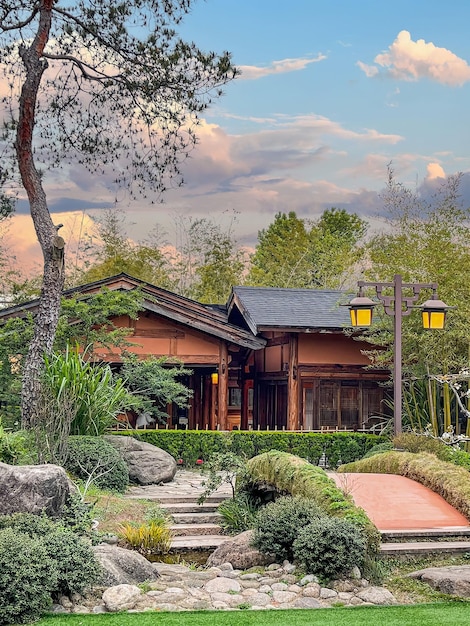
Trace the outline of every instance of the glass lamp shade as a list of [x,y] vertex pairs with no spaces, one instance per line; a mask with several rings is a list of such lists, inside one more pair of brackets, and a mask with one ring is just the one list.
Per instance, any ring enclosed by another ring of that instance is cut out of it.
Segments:
[[434,300],[430,299],[423,303],[422,308],[422,313],[423,329],[444,329],[445,323],[446,313],[449,307],[445,303],[440,300]]
[[351,321],[351,325],[354,327],[367,327],[371,325],[372,321],[373,309],[376,304],[369,298],[363,296],[359,296],[354,298],[350,301],[349,306]]
[[216,372],[211,374],[211,381],[213,385],[217,385],[218,383],[218,373]]

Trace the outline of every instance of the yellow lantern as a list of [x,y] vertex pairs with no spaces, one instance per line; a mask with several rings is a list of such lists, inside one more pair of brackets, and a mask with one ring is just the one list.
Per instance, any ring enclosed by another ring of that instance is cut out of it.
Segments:
[[211,374],[211,381],[213,385],[217,385],[218,383],[218,374],[219,373],[215,372]]
[[429,299],[421,305],[422,313],[423,329],[443,329],[445,325],[446,312],[449,308],[443,301],[436,299]]
[[351,323],[352,327],[367,327],[371,325],[372,321],[373,309],[376,304],[374,301],[367,297],[363,296],[357,296],[350,301],[348,306],[350,311]]

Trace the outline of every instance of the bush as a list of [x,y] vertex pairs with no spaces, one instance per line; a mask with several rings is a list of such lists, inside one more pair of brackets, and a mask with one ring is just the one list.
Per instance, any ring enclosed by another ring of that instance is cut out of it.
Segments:
[[244,493],[235,494],[235,498],[224,500],[219,506],[217,510],[221,517],[220,525],[227,534],[236,534],[248,530],[254,526],[258,510],[249,495]]
[[283,561],[284,559],[293,560],[293,543],[300,529],[309,524],[313,519],[325,517],[316,504],[310,499],[299,497],[284,496],[260,509],[255,521],[252,544],[262,552],[273,556],[278,560]]
[[328,579],[334,579],[347,574],[355,565],[362,569],[366,554],[366,543],[359,529],[348,521],[335,518],[324,518],[315,520],[298,531],[298,535],[293,544],[293,553],[295,561],[304,567],[307,572]]
[[166,522],[162,521],[151,521],[138,526],[128,523],[122,524],[120,528],[120,535],[131,549],[135,550],[146,557],[152,555],[167,554],[171,547],[172,534]]
[[40,516],[24,513],[18,513],[0,518],[0,528],[13,531],[20,536],[26,535],[32,540],[38,541],[45,550],[46,559],[53,571],[53,584],[48,586],[50,593],[54,596],[80,593],[98,581],[100,576],[100,568],[96,560],[90,543],[68,528],[64,527],[62,523],[51,519],[46,516]]
[[401,433],[393,437],[393,445],[395,449],[415,453],[427,452],[428,453],[433,454],[438,458],[444,461],[449,461],[452,455],[451,448],[438,439],[433,438],[425,435],[421,435],[413,433]]
[[363,457],[364,458],[368,458],[377,454],[380,454],[384,452],[387,452],[393,449],[393,445],[391,441],[387,441],[389,442],[384,442],[376,445],[371,448]]
[[9,626],[14,623],[25,623],[38,619],[41,615],[51,604],[51,594],[57,584],[57,573],[56,563],[50,560],[47,550],[41,539],[32,537],[13,528],[2,528],[0,532],[0,624]]
[[0,421],[0,462],[6,463],[12,465],[20,462],[28,453],[28,439],[25,432],[20,431],[10,432],[5,430],[2,425],[1,418]]
[[66,470],[80,480],[92,482],[100,488],[123,493],[129,484],[129,474],[127,465],[118,452],[111,444],[101,437],[85,436],[70,436],[69,441],[67,458],[64,465]]

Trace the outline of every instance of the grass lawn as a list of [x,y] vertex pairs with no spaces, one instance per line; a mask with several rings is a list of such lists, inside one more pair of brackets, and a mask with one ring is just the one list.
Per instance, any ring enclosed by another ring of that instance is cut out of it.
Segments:
[[228,611],[166,612],[158,613],[154,612],[127,614],[75,615],[46,617],[36,622],[36,626],[156,626],[182,626],[256,626],[310,626],[314,625],[329,626],[370,626],[375,623],[381,626],[467,626],[470,622],[470,602],[446,603],[405,606],[336,608],[329,609],[252,611],[246,610]]

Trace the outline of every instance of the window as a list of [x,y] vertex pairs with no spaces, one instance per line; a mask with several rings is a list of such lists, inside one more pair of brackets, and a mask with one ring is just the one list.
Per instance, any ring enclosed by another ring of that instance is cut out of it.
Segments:
[[242,390],[238,388],[233,387],[229,387],[229,406],[234,407],[239,407],[241,406],[241,402],[242,396],[241,397]]

